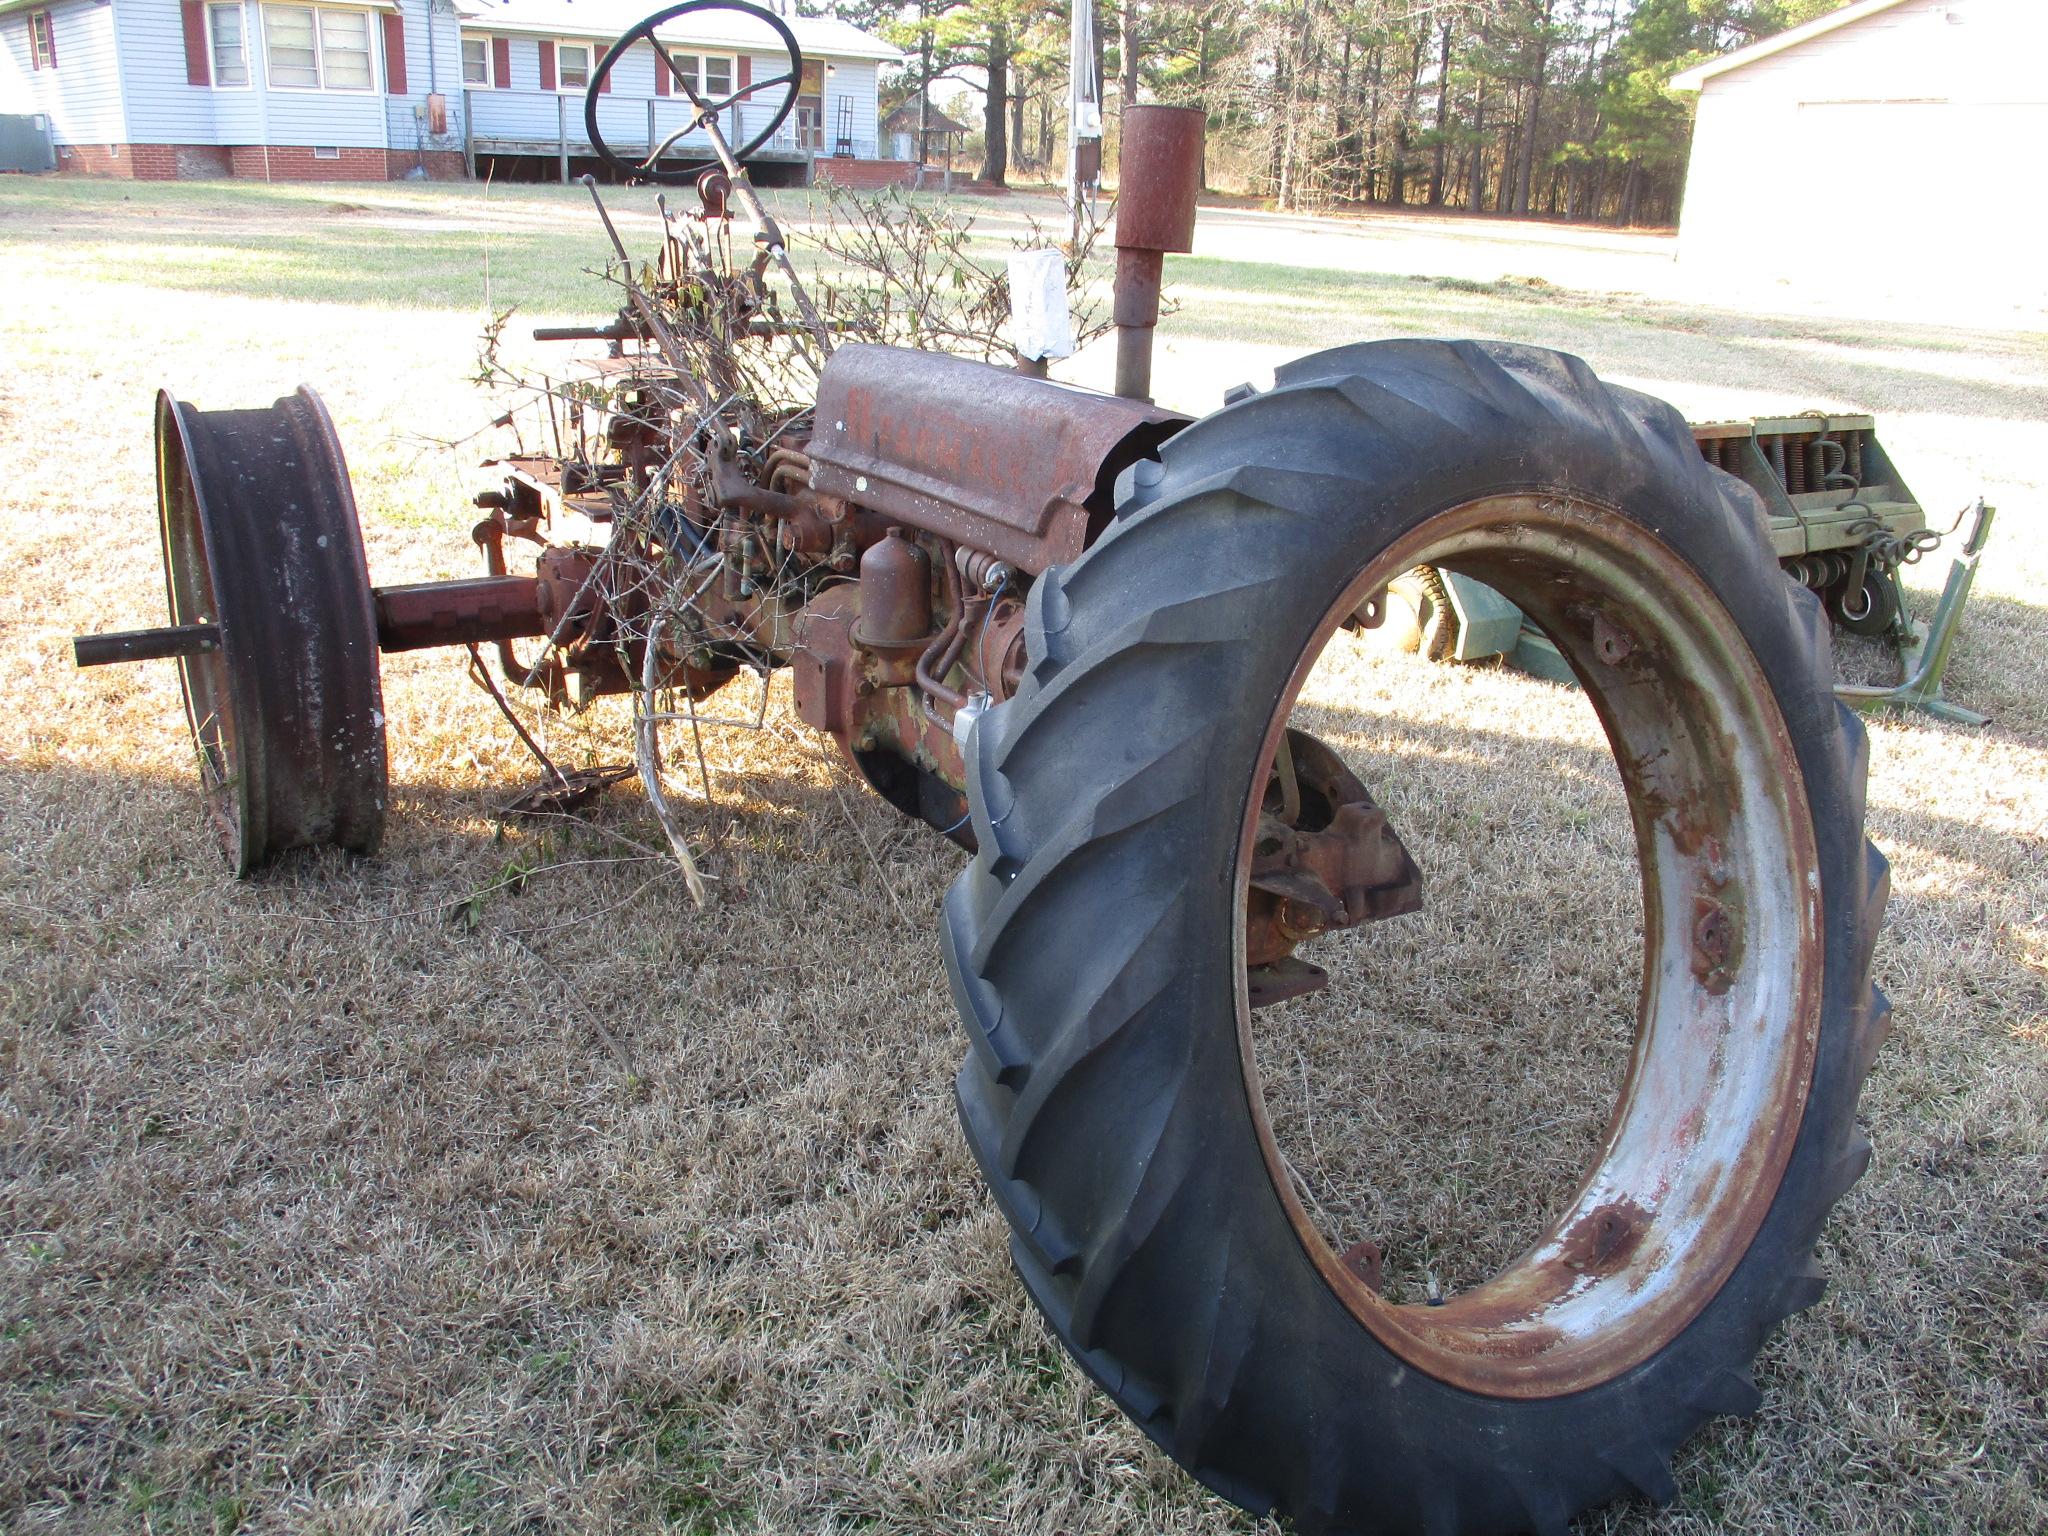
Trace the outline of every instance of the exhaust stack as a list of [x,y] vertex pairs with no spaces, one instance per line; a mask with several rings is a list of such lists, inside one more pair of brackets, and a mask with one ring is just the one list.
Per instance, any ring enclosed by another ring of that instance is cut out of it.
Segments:
[[1205,113],[1200,109],[1149,105],[1131,105],[1123,114],[1116,221],[1117,268],[1113,296],[1113,316],[1117,329],[1116,394],[1141,401],[1150,402],[1153,336],[1158,317],[1164,253],[1190,253],[1203,166]]

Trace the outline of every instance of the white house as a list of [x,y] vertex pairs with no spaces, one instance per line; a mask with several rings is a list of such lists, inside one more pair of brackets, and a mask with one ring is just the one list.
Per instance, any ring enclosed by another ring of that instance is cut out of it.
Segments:
[[[49,121],[60,171],[150,179],[230,175],[271,179],[379,179],[416,173],[458,178],[480,163],[487,169],[587,167],[591,151],[583,125],[584,88],[605,48],[657,5],[646,0],[0,0],[0,115],[40,115]],[[876,72],[897,50],[841,21],[790,17],[805,62],[797,111],[756,158],[756,169],[795,177],[821,159],[876,157]],[[680,70],[695,73],[701,90],[720,94],[787,71],[787,53],[766,27],[730,11],[686,15],[660,34]],[[644,152],[689,122],[688,101],[655,69],[653,50],[642,44],[619,61],[601,103],[601,133],[623,153]],[[769,86],[728,113],[724,126],[735,143],[763,127],[783,89]],[[670,150],[677,163],[709,158],[702,132],[683,137]]]
[[1974,288],[1976,297],[2031,304],[2048,299],[2035,165],[2048,137],[2048,0],[1862,0],[1830,14],[1684,72],[1672,86],[1700,94],[1680,228],[1680,260],[1740,278],[1828,283],[1907,295],[1933,284]]
[[[592,72],[613,41],[659,7],[647,0],[455,0],[461,19],[462,72],[473,152],[477,159],[579,157],[585,152],[584,93]],[[837,19],[787,16],[804,61],[796,107],[772,140],[753,157],[757,174],[831,158],[873,160],[878,155],[877,80],[879,65],[899,58],[899,50]],[[686,15],[662,27],[658,34],[673,63],[702,95],[712,100],[789,72],[787,48],[765,25],[734,11],[709,10]],[[599,132],[615,150],[645,153],[688,124],[694,112],[669,71],[657,69],[654,49],[643,42],[630,49],[615,65],[599,105]],[[764,128],[784,97],[785,86],[766,86],[725,113],[721,127],[735,148]],[[673,152],[684,161],[709,160],[708,142],[700,132],[678,140]]]

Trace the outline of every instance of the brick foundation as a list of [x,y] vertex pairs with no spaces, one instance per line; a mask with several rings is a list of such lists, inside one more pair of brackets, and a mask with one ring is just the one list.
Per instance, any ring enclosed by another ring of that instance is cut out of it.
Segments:
[[137,172],[132,152],[133,146],[75,145],[59,144],[56,148],[57,171],[67,174],[135,179]]
[[236,145],[230,149],[232,174],[237,178],[280,181],[368,181],[388,179],[387,150],[377,148],[340,147],[332,158],[316,157],[313,149],[305,146],[284,146]]
[[59,173],[140,180],[175,180],[225,177],[280,181],[372,181],[403,178],[424,162],[429,178],[438,181],[466,179],[466,165],[459,151],[407,151],[342,147],[334,159],[316,158],[308,146],[232,146],[136,144],[132,145],[57,145],[57,168]]
[[460,181],[468,179],[467,163],[461,151],[426,151],[423,155],[414,151],[394,150],[387,151],[387,176],[391,179],[402,179],[419,167],[423,160],[428,179],[436,181]]
[[[870,191],[893,187],[909,188],[917,184],[918,165],[916,161],[819,158],[814,165],[814,180],[854,191]],[[1008,188],[976,180],[956,170],[952,179],[952,192],[982,195],[1002,195]],[[945,174],[942,168],[934,166],[925,168],[922,185],[925,191],[937,191],[945,185]]]
[[834,159],[820,157],[814,164],[814,180],[819,183],[829,183],[851,190],[876,190],[893,186],[909,187],[916,179],[917,165],[915,161]]

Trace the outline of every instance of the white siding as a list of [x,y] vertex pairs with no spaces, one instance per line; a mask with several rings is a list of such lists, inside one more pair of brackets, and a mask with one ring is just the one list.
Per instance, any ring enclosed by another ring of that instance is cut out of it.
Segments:
[[[250,85],[242,88],[185,86],[181,35],[178,31],[176,0],[169,0],[168,8],[171,13],[171,47],[177,51],[175,61],[155,77],[155,89],[173,97],[179,93],[206,99],[212,109],[214,133],[211,138],[189,141],[236,145],[264,144],[268,110],[260,45],[260,25],[258,0],[246,0],[241,6]],[[146,4],[154,8],[166,0],[118,0],[122,3]],[[130,99],[139,105],[135,76],[131,76]]]
[[2040,64],[2048,55],[2048,5],[2039,0],[1911,0],[1708,80],[1701,93],[1681,224],[1681,260],[1765,280],[1826,280],[1866,288],[1906,289],[1930,282],[1987,281],[2011,288],[2017,298],[2039,298],[2048,288],[2039,271],[2040,214],[2031,195],[2016,193],[2011,166],[2048,144],[2048,94]]
[[826,77],[823,134],[824,153],[830,155],[836,150],[841,122],[841,101],[851,102],[852,148],[855,158],[868,159],[877,158],[877,64],[864,60],[834,60]]
[[103,0],[59,0],[49,6],[54,38],[56,68],[32,69],[27,11],[17,11],[0,18],[0,113],[47,114],[52,122],[55,141],[60,144],[111,145],[129,142],[122,113],[116,61],[114,8]]
[[[253,88],[217,91],[188,84],[179,0],[114,0],[120,11],[122,81],[132,142],[189,144],[254,143],[254,135],[224,136],[216,131],[221,107],[253,120]],[[245,14],[244,40],[254,42],[253,19]],[[253,14],[253,4],[244,9]]]
[[509,38],[510,83],[503,87],[470,86],[466,93],[474,121],[474,132],[479,138],[554,143],[558,127],[558,99],[569,101],[567,124],[572,143],[582,141],[580,96],[572,101],[563,93],[540,91],[539,39],[517,36]]
[[[460,150],[463,141],[460,24],[450,9],[430,9],[424,0],[406,0],[403,7],[408,92],[403,96],[384,96],[388,141],[392,149]],[[414,109],[424,107],[428,95],[437,91],[445,98],[448,130],[440,136],[428,134]]]
[[[413,147],[412,102],[425,99],[428,71],[424,0],[409,0],[406,7],[408,98],[385,96],[381,11],[369,11],[374,89],[367,91],[313,91],[268,88],[261,3],[248,0],[242,5],[251,84],[246,87],[196,87],[188,84],[179,0],[112,0],[119,7],[124,90],[132,142],[382,148],[389,142],[405,149]],[[454,21],[445,17],[437,42],[439,76],[451,94],[450,114],[459,111],[460,88],[449,84],[460,72],[448,57],[456,47]],[[404,124],[403,137],[387,133],[387,102]],[[452,137],[431,147],[458,147],[459,125],[451,122]]]
[[370,14],[372,89],[368,91],[316,90],[269,87],[261,5],[251,5],[259,21],[251,35],[256,57],[252,75],[265,86],[261,106],[264,116],[261,142],[279,146],[315,146],[383,148],[387,143],[381,25],[377,12]]

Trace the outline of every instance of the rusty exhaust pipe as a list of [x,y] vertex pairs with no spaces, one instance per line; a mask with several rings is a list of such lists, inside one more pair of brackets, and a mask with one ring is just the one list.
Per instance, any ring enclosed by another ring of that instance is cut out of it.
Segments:
[[1164,254],[1191,252],[1197,197],[1202,181],[1205,113],[1200,109],[1147,104],[1128,107],[1123,114],[1116,221],[1117,268],[1113,294],[1113,316],[1117,329],[1116,394],[1150,403],[1153,337],[1158,317]]

